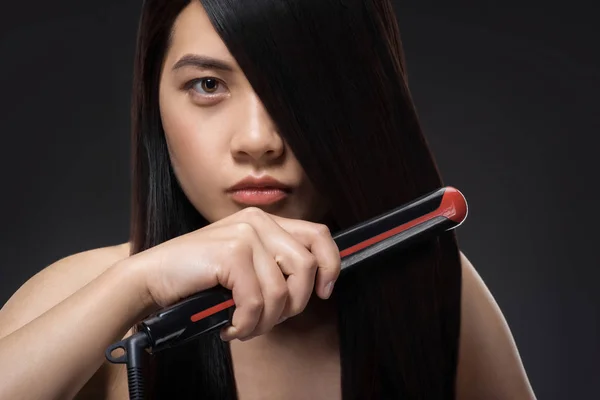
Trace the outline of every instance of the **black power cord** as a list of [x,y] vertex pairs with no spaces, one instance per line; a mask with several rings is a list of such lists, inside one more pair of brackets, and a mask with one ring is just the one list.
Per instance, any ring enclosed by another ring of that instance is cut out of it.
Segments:
[[[105,352],[106,360],[116,364],[126,364],[128,377],[129,395],[131,400],[143,400],[146,392],[144,377],[144,367],[151,354],[188,342],[204,334],[218,329],[230,322],[235,307],[231,291],[220,287],[200,292],[156,313],[143,321],[137,326],[138,331],[131,336],[109,346]],[[118,350],[124,351],[119,357],[112,354]]]
[[[126,363],[127,369],[129,396],[130,400],[145,400],[145,387],[143,366],[148,356],[146,349],[149,344],[149,339],[146,332],[137,332],[128,338],[114,344],[107,348],[105,355],[108,360],[113,363]],[[116,358],[111,354],[116,350],[123,350],[124,354]]]

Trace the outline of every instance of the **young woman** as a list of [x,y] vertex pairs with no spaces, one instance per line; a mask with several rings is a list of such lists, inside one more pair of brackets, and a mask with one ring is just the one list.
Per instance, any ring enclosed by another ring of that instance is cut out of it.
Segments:
[[196,292],[219,285],[232,289],[237,306],[230,328],[154,357],[150,371],[149,390],[154,398],[167,399],[518,399],[534,398],[510,332],[494,300],[450,232],[406,251],[377,259],[337,282],[340,266],[339,251],[330,234],[396,207],[443,185],[424,138],[410,96],[395,17],[389,0],[146,0],[143,7],[135,62],[133,108],[133,204],[130,242],[70,256],[42,270],[15,293],[0,313],[0,398],[15,399],[127,399],[125,368],[104,362],[104,350],[110,344],[131,333],[136,323],[151,313]]

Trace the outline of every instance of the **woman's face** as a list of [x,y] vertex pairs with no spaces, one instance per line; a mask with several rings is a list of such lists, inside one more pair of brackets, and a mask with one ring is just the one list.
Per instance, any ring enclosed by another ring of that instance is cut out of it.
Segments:
[[[270,213],[286,217],[317,221],[325,214],[325,204],[310,182],[291,150],[282,138],[244,74],[214,29],[199,1],[193,1],[180,14],[173,27],[172,45],[168,50],[161,76],[159,102],[162,121],[172,165],[181,187],[196,209],[211,223],[249,206],[256,206]],[[247,177],[255,177],[257,182],[242,185],[247,189],[231,190],[233,186]],[[285,187],[275,188],[276,184],[261,181],[266,176],[278,181]]]

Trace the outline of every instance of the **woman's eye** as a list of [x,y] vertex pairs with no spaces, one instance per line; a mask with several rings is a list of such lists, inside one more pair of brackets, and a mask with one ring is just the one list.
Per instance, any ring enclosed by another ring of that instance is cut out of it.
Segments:
[[196,92],[202,95],[211,95],[218,94],[220,89],[222,89],[222,83],[218,80],[214,78],[202,78],[192,82],[191,86],[194,90]]

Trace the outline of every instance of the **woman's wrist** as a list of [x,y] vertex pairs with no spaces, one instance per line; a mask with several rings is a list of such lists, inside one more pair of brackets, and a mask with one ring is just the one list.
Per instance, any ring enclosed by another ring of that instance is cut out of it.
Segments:
[[148,285],[148,279],[149,267],[141,263],[138,256],[133,255],[118,262],[111,267],[112,272],[116,274],[116,278],[121,281],[126,283],[125,287],[132,293],[136,311],[136,320],[139,320],[161,308],[155,302]]

